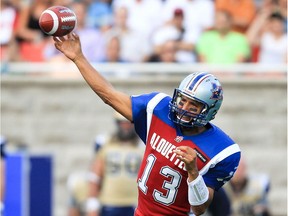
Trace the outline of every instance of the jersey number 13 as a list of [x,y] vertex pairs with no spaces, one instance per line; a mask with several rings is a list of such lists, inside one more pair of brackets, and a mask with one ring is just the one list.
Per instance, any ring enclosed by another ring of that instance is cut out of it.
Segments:
[[[155,201],[163,204],[168,206],[169,205],[173,204],[176,198],[182,177],[179,172],[175,170],[168,166],[163,166],[160,171],[159,174],[171,180],[164,181],[162,185],[162,188],[168,192],[164,193],[163,193],[155,189],[154,189],[153,193],[153,197]],[[141,177],[138,181],[138,186],[143,193],[146,194],[149,189],[147,185],[147,181],[149,180],[151,172],[157,159],[153,154],[150,154],[147,158],[147,163]],[[152,181],[158,178],[156,177],[158,176],[153,176],[153,177]]]

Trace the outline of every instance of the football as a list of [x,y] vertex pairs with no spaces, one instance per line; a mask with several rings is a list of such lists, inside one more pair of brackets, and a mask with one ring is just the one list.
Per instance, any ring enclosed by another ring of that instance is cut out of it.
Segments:
[[75,27],[77,23],[77,18],[74,12],[70,9],[66,7],[62,6],[54,6],[50,7],[44,11],[42,13],[39,19],[39,25],[42,31],[48,35],[53,36],[60,36],[58,37],[64,36],[70,33]]

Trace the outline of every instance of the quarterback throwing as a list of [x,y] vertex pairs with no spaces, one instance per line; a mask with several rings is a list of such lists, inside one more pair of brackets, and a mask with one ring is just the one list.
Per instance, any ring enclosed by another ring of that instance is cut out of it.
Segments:
[[139,95],[127,95],[117,90],[90,64],[82,53],[80,39],[76,34],[72,33],[64,37],[54,37],[55,47],[75,64],[86,81],[95,93],[108,105],[134,123],[135,129],[138,135],[146,145],[145,151],[138,175],[138,202],[135,212],[135,216],[186,215],[192,211],[196,216],[204,213],[213,199],[214,191],[217,190],[230,180],[237,168],[240,158],[240,150],[238,145],[224,132],[210,121],[214,119],[221,106],[223,98],[223,91],[221,83],[214,75],[206,72],[193,72],[182,80],[179,86],[174,89],[174,93],[172,97],[163,93],[157,92]]

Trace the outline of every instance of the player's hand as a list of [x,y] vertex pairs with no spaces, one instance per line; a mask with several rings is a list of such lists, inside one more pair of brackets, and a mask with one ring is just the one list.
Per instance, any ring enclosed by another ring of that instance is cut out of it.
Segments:
[[195,150],[187,146],[178,146],[174,151],[175,154],[176,152],[176,156],[177,158],[185,163],[185,165],[187,172],[193,176],[195,175],[195,179],[198,175],[197,160],[197,154]]
[[88,216],[99,216],[100,214],[96,211],[94,212],[89,212],[85,215]]
[[75,62],[78,58],[83,57],[83,54],[81,49],[81,45],[79,37],[76,33],[70,33],[66,36],[62,37],[53,37],[55,48],[56,46],[56,49],[63,53],[66,57]]

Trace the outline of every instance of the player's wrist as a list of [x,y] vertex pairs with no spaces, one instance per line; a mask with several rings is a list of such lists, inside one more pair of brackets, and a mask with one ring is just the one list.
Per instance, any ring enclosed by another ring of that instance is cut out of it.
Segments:
[[85,205],[86,211],[87,212],[95,212],[99,211],[99,210],[101,207],[100,201],[95,197],[89,197],[86,202],[86,207]]
[[200,175],[198,171],[190,171],[189,173],[188,171],[188,175],[187,182],[189,183],[193,181]]
[[77,63],[78,62],[82,60],[86,58],[84,57],[83,53],[81,53],[77,55],[72,59],[71,59],[76,65]]
[[187,178],[188,190],[188,198],[190,205],[197,206],[204,204],[209,198],[209,191],[204,181],[203,177],[199,174],[197,178],[190,182],[189,181]]

